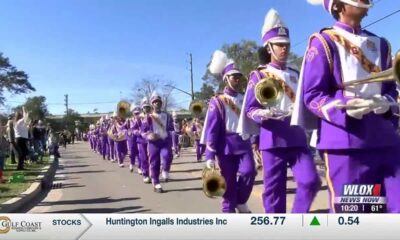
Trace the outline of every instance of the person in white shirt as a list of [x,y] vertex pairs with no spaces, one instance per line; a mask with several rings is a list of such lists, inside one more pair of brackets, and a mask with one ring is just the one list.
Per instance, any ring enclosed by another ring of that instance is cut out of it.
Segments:
[[28,115],[30,115],[26,111],[24,107],[22,107],[22,113],[18,111],[15,116],[15,120],[14,127],[16,143],[20,151],[18,158],[18,163],[17,170],[24,170],[24,162],[28,153],[27,143],[28,141],[28,126],[29,124],[28,119]]

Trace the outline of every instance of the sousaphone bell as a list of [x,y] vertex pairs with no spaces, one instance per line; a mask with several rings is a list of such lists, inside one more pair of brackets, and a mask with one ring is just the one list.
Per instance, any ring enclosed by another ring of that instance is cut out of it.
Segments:
[[117,105],[117,112],[116,110],[117,116],[121,119],[125,119],[129,117],[130,115],[130,103],[126,101],[122,100],[123,101],[119,101]]
[[198,117],[201,116],[205,114],[206,106],[204,102],[200,100],[195,100],[190,103],[189,110],[194,117]]

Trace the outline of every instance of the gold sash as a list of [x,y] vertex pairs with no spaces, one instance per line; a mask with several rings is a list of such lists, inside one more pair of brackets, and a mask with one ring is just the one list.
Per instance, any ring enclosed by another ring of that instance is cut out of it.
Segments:
[[161,119],[156,116],[152,114],[151,113],[151,117],[154,122],[160,127],[164,130],[164,128],[165,128],[163,123],[162,123]]
[[345,48],[345,50],[358,59],[365,71],[369,73],[374,73],[381,72],[381,68],[374,63],[372,62],[366,57],[361,48],[355,45],[347,39],[342,36],[335,31],[331,29],[323,31],[327,33],[330,38],[341,45]]
[[240,114],[241,109],[237,106],[236,105],[231,99],[223,95],[219,95],[218,98],[224,102],[239,118]]

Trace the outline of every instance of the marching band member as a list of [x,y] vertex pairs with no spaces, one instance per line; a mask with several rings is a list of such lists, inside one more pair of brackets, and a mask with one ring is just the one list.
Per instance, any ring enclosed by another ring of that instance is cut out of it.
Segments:
[[108,160],[109,158],[109,151],[107,130],[108,130],[107,122],[108,120],[108,116],[103,116],[101,117],[100,134],[102,148],[102,152],[103,160],[105,160],[107,155]]
[[108,134],[109,150],[111,161],[111,162],[115,162],[116,156],[115,146],[115,142],[113,138],[113,135],[116,134],[116,130],[117,131],[114,123],[116,118],[117,114],[114,112],[110,119],[108,123]]
[[94,128],[95,128],[94,124],[90,124],[89,127],[88,136],[89,134],[89,142],[91,150],[95,152],[94,136]]
[[153,92],[150,100],[153,107],[153,112],[147,117],[146,122],[146,129],[145,127],[148,143],[148,147],[150,163],[151,173],[152,182],[154,186],[154,191],[158,193],[162,193],[163,191],[162,187],[160,184],[159,177],[160,173],[161,163],[160,154],[162,157],[162,177],[167,183],[169,176],[169,172],[172,162],[172,147],[171,149],[172,141],[170,133],[173,129],[173,124],[172,117],[169,113],[161,111],[162,103],[162,99],[157,93]]
[[147,124],[144,124],[150,116],[149,116],[151,112],[151,107],[147,99],[148,98],[143,98],[141,102],[142,113],[138,119],[139,131],[137,134],[137,138],[139,153],[139,158],[141,162],[141,168],[138,168],[138,173],[143,175],[143,182],[146,183],[150,183],[151,181],[149,175],[149,160],[148,143],[145,126]]
[[174,111],[172,114],[174,131],[172,131],[172,137],[173,147],[176,157],[180,157],[180,152],[181,146],[179,141],[179,137],[181,134],[181,127],[178,120],[176,112]]
[[243,98],[243,94],[240,93],[239,86],[242,73],[236,69],[233,60],[227,58],[226,54],[218,50],[214,52],[209,69],[212,74],[217,75],[225,82],[226,86],[222,94],[215,96],[210,100],[201,139],[201,143],[206,144],[206,167],[211,168],[215,168],[215,159],[217,156],[219,166],[221,170],[221,174],[225,179],[226,183],[226,187],[222,203],[222,212],[229,213],[235,213],[235,208],[240,213],[246,213],[250,212],[247,203],[251,193],[256,173],[250,142],[249,140],[244,141],[236,132]]
[[202,156],[205,150],[205,145],[201,144],[200,141],[200,136],[202,131],[202,127],[199,119],[198,118],[194,118],[192,122],[191,132],[193,133],[195,142],[196,152],[197,162],[200,162],[202,158]]
[[131,109],[130,109],[133,115],[132,117],[127,119],[127,140],[128,148],[130,155],[130,171],[133,172],[136,157],[138,160],[138,169],[141,169],[141,162],[138,155],[138,151],[137,136],[136,131],[137,133],[139,129],[139,125],[138,120],[139,122],[140,107],[138,107],[133,104],[131,104]]
[[400,142],[391,121],[393,113],[398,107],[390,107],[388,103],[397,98],[395,82],[378,82],[347,87],[344,84],[350,81],[366,77],[371,73],[376,73],[391,67],[391,51],[389,42],[385,39],[377,36],[361,28],[361,21],[366,15],[373,2],[368,0],[325,0],[320,2],[323,6],[337,21],[333,27],[324,29],[310,37],[309,44],[304,59],[292,122],[310,129],[318,129],[317,147],[324,159],[327,166],[327,179],[330,195],[331,212],[339,211],[334,204],[335,197],[343,191],[343,184],[382,184],[386,190],[387,212],[400,212]]
[[119,117],[116,117],[115,122],[114,122],[117,132],[115,136],[116,138],[115,143],[116,155],[120,168],[124,167],[124,160],[127,154],[128,149],[127,148],[126,132],[127,130],[125,121]]
[[[95,139],[96,153],[101,154],[102,154],[101,145],[101,126],[100,121],[99,119],[96,123],[95,132],[94,131]],[[64,141],[64,149],[66,146],[66,134],[64,134],[64,138],[63,143]]]
[[[286,201],[287,165],[291,167],[297,186],[296,196],[292,211],[294,213],[305,213],[309,211],[312,202],[320,186],[320,182],[312,156],[307,146],[306,136],[304,130],[297,126],[290,126],[290,118],[292,105],[294,101],[298,72],[286,64],[290,48],[289,31],[282,21],[276,10],[271,9],[266,16],[262,32],[263,46],[268,54],[265,58],[270,60],[266,66],[259,68],[251,73],[247,88],[241,116],[240,132],[244,135],[259,134],[259,149],[262,155],[263,163],[263,171],[264,191],[262,196],[265,213],[286,213]],[[284,94],[275,106],[266,106],[260,103],[260,96],[256,96],[255,87],[264,78],[270,79],[283,87]],[[257,131],[247,131],[251,127]]]

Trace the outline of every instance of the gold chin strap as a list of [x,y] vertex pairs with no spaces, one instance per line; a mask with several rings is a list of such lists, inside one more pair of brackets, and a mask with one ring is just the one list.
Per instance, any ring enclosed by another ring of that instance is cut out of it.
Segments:
[[271,54],[277,61],[282,63],[286,63],[286,61],[280,61],[278,57],[276,55],[272,47],[272,43],[270,42],[268,42],[268,45],[270,49]]

